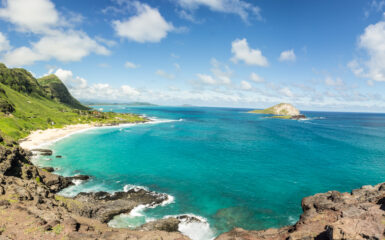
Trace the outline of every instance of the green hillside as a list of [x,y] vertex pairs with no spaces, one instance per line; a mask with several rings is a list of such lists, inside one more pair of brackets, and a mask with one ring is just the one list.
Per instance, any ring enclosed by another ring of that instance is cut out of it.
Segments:
[[70,94],[67,88],[63,83],[56,75],[52,74],[39,79],[38,78],[38,83],[42,86],[47,95],[52,99],[56,101],[64,104],[76,109],[85,110],[89,109],[89,108],[83,105]]
[[143,117],[133,114],[105,113],[87,109],[71,96],[67,89],[63,92],[63,88],[56,87],[64,84],[57,78],[55,78],[56,86],[49,86],[51,81],[47,80],[39,80],[44,83],[41,85],[30,73],[23,69],[8,69],[2,63],[0,66],[0,132],[1,138],[6,141],[18,140],[27,136],[32,130],[62,127],[69,124],[86,123],[94,122],[95,123],[110,124],[147,121]]

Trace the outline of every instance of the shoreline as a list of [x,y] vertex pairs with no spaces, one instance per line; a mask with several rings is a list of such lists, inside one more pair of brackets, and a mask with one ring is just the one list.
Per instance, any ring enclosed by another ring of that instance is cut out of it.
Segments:
[[[184,121],[183,119],[173,120],[168,119],[146,118],[147,122],[125,123],[113,125],[87,124],[80,124],[68,125],[61,128],[53,128],[42,130],[37,130],[32,132],[25,138],[20,140],[19,144],[22,149],[29,151],[33,151],[41,148],[52,150],[50,145],[63,139],[71,136],[75,134],[95,129],[129,127],[141,124],[150,124],[165,123],[179,121]],[[201,239],[201,233],[197,237],[195,232],[196,228],[202,228],[205,230],[202,234],[207,235],[204,239],[208,239],[212,240],[217,236],[212,230],[206,218],[189,213],[184,214],[175,215],[167,215],[160,219],[153,219],[149,221],[146,220],[146,224],[156,223],[166,221],[171,218],[174,219],[178,219],[178,231],[193,240]],[[143,209],[162,207],[175,202],[175,200],[173,196],[166,193],[161,193],[152,191],[144,187],[138,186],[134,186],[126,189],[128,183],[123,190],[123,192],[128,192],[132,191],[137,192],[143,190],[155,196],[159,196],[164,195],[168,197],[159,203],[141,204],[135,207],[128,213],[117,214],[106,223],[110,228],[118,229],[122,227],[114,226],[113,222],[116,217],[125,216],[133,216],[136,214],[142,214]],[[138,232],[141,226],[134,228],[126,228]],[[33,165],[40,168],[37,162],[32,161]],[[65,197],[76,198],[76,196],[71,196],[61,195]],[[98,193],[101,191],[93,191],[89,193]],[[75,185],[79,185],[73,181],[72,181]],[[72,186],[69,186],[61,190],[61,191],[67,188]],[[80,183],[84,182],[82,179]],[[122,192],[118,190],[115,192]]]

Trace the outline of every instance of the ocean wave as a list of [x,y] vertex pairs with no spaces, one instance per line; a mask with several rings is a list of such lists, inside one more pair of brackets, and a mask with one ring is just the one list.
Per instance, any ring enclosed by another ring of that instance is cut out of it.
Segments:
[[149,190],[147,187],[135,185],[128,184],[124,186],[123,189],[124,192],[129,192],[127,191],[134,190],[136,192],[138,192],[140,190],[150,191]]
[[163,217],[163,219],[171,217],[173,217],[179,220],[180,222],[178,226],[178,231],[187,236],[191,239],[194,240],[211,240],[215,238],[215,233],[211,228],[206,218],[192,214],[182,214],[180,215],[170,215]]

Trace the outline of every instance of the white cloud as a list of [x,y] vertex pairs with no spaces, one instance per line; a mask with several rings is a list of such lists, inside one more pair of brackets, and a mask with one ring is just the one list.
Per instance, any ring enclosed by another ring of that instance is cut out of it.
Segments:
[[355,59],[351,61],[348,65],[356,76],[361,77],[372,79],[374,81],[385,81],[385,21],[381,21],[379,22],[368,26],[360,37],[359,40],[359,47],[365,51],[368,56],[368,60],[359,60]]
[[281,88],[279,91],[279,92],[287,97],[293,97],[294,95],[292,91],[287,87],[283,87],[285,88]]
[[122,92],[126,95],[132,96],[136,96],[140,95],[140,92],[136,89],[132,87],[127,85],[123,85],[122,87],[121,85]]
[[56,10],[54,4],[49,0],[5,0],[4,3],[5,7],[0,9],[0,17],[16,25],[20,31],[42,32],[46,32],[52,27],[58,25],[60,20],[59,18],[59,14]]
[[[226,13],[235,14],[241,17],[241,19],[247,23],[249,22],[249,18],[255,18],[258,20],[262,20],[259,7],[245,1],[241,0],[179,0],[178,3],[181,7],[187,10],[192,11],[202,6],[207,7],[213,11]],[[186,19],[190,18],[194,20],[191,14],[185,12],[182,16]]]
[[263,56],[261,51],[258,49],[251,49],[248,44],[247,40],[245,38],[243,39],[236,39],[236,40],[232,42],[232,52],[234,56],[231,60],[235,63],[239,61],[244,61],[246,64],[251,65],[263,66],[264,67],[268,66],[268,60]]
[[84,57],[92,53],[103,55],[108,55],[110,51],[92,39],[86,34],[80,31],[74,31],[70,30],[66,32],[56,31],[51,34],[43,36],[38,42],[31,43],[31,47],[20,47],[6,53],[3,58],[4,62],[11,66],[20,66],[32,64],[37,61],[48,60],[54,59],[65,62],[72,61],[79,61]]
[[279,61],[283,62],[284,61],[294,62],[296,60],[296,56],[293,49],[289,50],[288,50],[281,52],[279,59]]
[[[78,76],[76,77],[74,77],[72,71],[59,68],[56,71],[54,74],[61,80],[62,80],[65,85],[70,89],[77,88],[83,89],[87,87],[87,82],[85,79]],[[49,73],[53,71],[51,70],[50,70]]]
[[155,72],[158,76],[171,80],[173,80],[175,77],[175,75],[168,73],[163,70],[160,70],[160,69]]
[[338,77],[334,80],[332,77],[328,76],[325,79],[325,84],[329,86],[339,87],[344,86],[344,83],[342,79]]
[[113,21],[113,26],[118,36],[126,38],[130,40],[142,43],[149,42],[158,42],[167,36],[168,32],[175,30],[175,29],[172,23],[166,21],[159,12],[158,9],[152,8],[149,5],[140,3],[135,1],[134,5],[137,11],[137,15],[133,16],[128,19],[123,21],[117,20]]
[[7,36],[3,35],[0,31],[0,52],[6,51],[10,49],[10,45],[9,40],[5,37]]
[[241,81],[241,89],[244,90],[248,90],[252,89],[252,86],[249,82],[245,81]]
[[111,87],[108,83],[104,83],[88,84],[87,80],[81,77],[77,76],[75,77],[72,71],[59,68],[57,69],[50,69],[47,75],[53,73],[68,87],[69,91],[73,94],[75,98],[81,99],[100,100],[127,100],[134,99],[139,96],[141,92],[135,88],[128,85],[123,85],[119,87]]
[[217,84],[217,82],[211,75],[203,74],[199,74],[198,72],[197,76],[199,80],[203,83],[211,85],[213,85]]
[[132,62],[127,61],[124,65],[126,68],[135,69],[140,67],[141,66]]
[[253,72],[250,74],[250,79],[255,82],[258,83],[264,82],[264,79],[257,74]]
[[197,73],[198,83],[201,83],[209,85],[230,85],[231,83],[232,70],[226,65],[221,64],[219,61],[214,58],[211,61],[212,68],[210,70],[212,74],[212,75]]
[[4,53],[2,61],[11,66],[23,66],[32,64],[37,61],[47,61],[53,59],[64,62],[73,61],[78,61],[92,53],[106,55],[110,52],[100,42],[91,38],[84,32],[72,29],[71,22],[78,21],[82,17],[78,14],[70,12],[67,15],[73,19],[68,20],[59,12],[55,9],[55,5],[49,0],[3,0],[3,8],[0,8],[0,17],[16,26],[16,30],[35,34],[38,40],[30,43],[30,46],[21,46],[11,49]]

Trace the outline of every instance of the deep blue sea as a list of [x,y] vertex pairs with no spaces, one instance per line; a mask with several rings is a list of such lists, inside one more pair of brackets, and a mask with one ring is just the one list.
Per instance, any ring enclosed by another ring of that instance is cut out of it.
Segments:
[[130,215],[123,215],[114,219],[110,224],[119,227],[133,227],[152,219],[162,218],[167,215],[192,214],[208,219],[210,230],[196,226],[183,230],[196,239],[209,239],[234,227],[241,227],[247,229],[262,229],[272,227],[279,227],[296,222],[301,214],[301,201],[303,197],[330,190],[349,191],[364,185],[385,182],[385,114],[313,112],[304,112],[310,119],[305,121],[270,119],[262,115],[246,113],[251,109],[187,107],[150,107],[96,106],[106,111],[131,112],[145,115],[157,119],[156,123],[133,126],[95,129],[75,134],[52,145],[55,154],[62,155],[62,159],[46,158],[39,160],[39,164],[59,168],[58,172],[64,175],[86,174],[93,176],[92,180],[65,190],[62,194],[73,195],[81,191],[94,191],[99,190],[120,191],[131,186],[142,186],[154,191],[167,193],[175,198],[173,203],[152,209],[138,210]]

